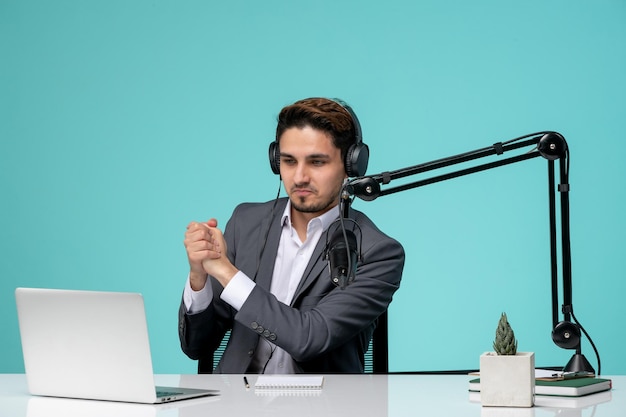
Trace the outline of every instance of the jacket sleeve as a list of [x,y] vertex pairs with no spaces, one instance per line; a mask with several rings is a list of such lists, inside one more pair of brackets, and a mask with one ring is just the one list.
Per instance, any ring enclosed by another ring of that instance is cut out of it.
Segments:
[[214,297],[211,303],[205,310],[192,314],[187,312],[186,307],[181,297],[178,317],[179,325],[178,330],[182,351],[190,358],[196,360],[213,353],[220,343],[224,335],[230,327],[229,323],[232,323],[233,311],[215,295],[221,293],[222,287],[214,279],[209,278],[206,285],[213,285]]

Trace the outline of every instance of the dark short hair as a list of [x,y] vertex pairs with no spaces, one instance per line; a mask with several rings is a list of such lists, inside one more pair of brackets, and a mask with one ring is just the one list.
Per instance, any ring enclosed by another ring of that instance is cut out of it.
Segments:
[[283,108],[278,116],[278,121],[276,131],[276,142],[279,142],[281,136],[286,130],[294,127],[299,128],[310,127],[324,132],[331,137],[335,146],[340,149],[342,160],[345,160],[346,155],[351,145],[355,144],[357,134],[353,119],[349,112],[339,103],[331,99],[314,97],[300,100]]

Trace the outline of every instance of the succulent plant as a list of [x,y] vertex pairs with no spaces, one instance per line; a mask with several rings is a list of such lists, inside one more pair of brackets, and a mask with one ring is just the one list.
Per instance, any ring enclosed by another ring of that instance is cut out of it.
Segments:
[[496,331],[495,339],[493,343],[493,348],[498,355],[515,355],[517,352],[517,341],[515,338],[514,332],[507,319],[506,313],[502,313]]

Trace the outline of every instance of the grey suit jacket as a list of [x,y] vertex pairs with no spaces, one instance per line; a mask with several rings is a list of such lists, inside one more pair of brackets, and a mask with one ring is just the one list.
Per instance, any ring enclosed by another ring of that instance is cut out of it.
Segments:
[[213,301],[207,309],[195,314],[188,314],[182,301],[179,312],[179,334],[182,350],[192,359],[211,357],[226,332],[232,328],[229,343],[215,371],[222,373],[246,373],[260,338],[265,338],[288,352],[303,370],[310,373],[362,373],[365,353],[379,316],[386,310],[400,284],[405,257],[403,248],[400,243],[384,234],[361,212],[351,209],[350,218],[357,222],[358,228],[348,221],[346,225],[353,228],[360,243],[361,257],[354,281],[343,290],[331,282],[328,263],[324,258],[324,250],[328,240],[326,231],[322,236],[305,271],[290,306],[281,303],[269,292],[270,284],[281,233],[280,219],[287,202],[286,197],[274,202],[241,204],[235,210],[224,231],[229,258],[235,266],[251,278],[256,277],[256,286],[240,310],[236,311],[219,298],[223,288],[214,278],[209,279],[214,291]]

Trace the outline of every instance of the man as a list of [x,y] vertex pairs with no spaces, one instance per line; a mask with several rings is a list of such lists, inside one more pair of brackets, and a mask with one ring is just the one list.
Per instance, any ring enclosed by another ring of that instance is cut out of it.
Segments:
[[270,161],[273,171],[280,175],[288,197],[264,203],[245,203],[237,206],[222,235],[215,218],[203,223],[193,222],[188,225],[184,239],[190,270],[179,313],[179,335],[183,351],[192,359],[210,358],[227,331],[231,330],[229,342],[215,371],[219,373],[362,373],[365,353],[379,316],[386,311],[394,293],[399,288],[404,262],[404,251],[401,245],[381,232],[364,213],[350,209],[349,220],[343,223],[355,231],[360,257],[354,281],[343,289],[332,283],[325,254],[330,232],[338,227],[340,193],[346,177],[363,175],[367,164],[367,147],[361,142],[359,121],[348,106],[338,101],[320,98],[311,98],[299,101],[282,109],[279,115],[275,142],[270,145]]

